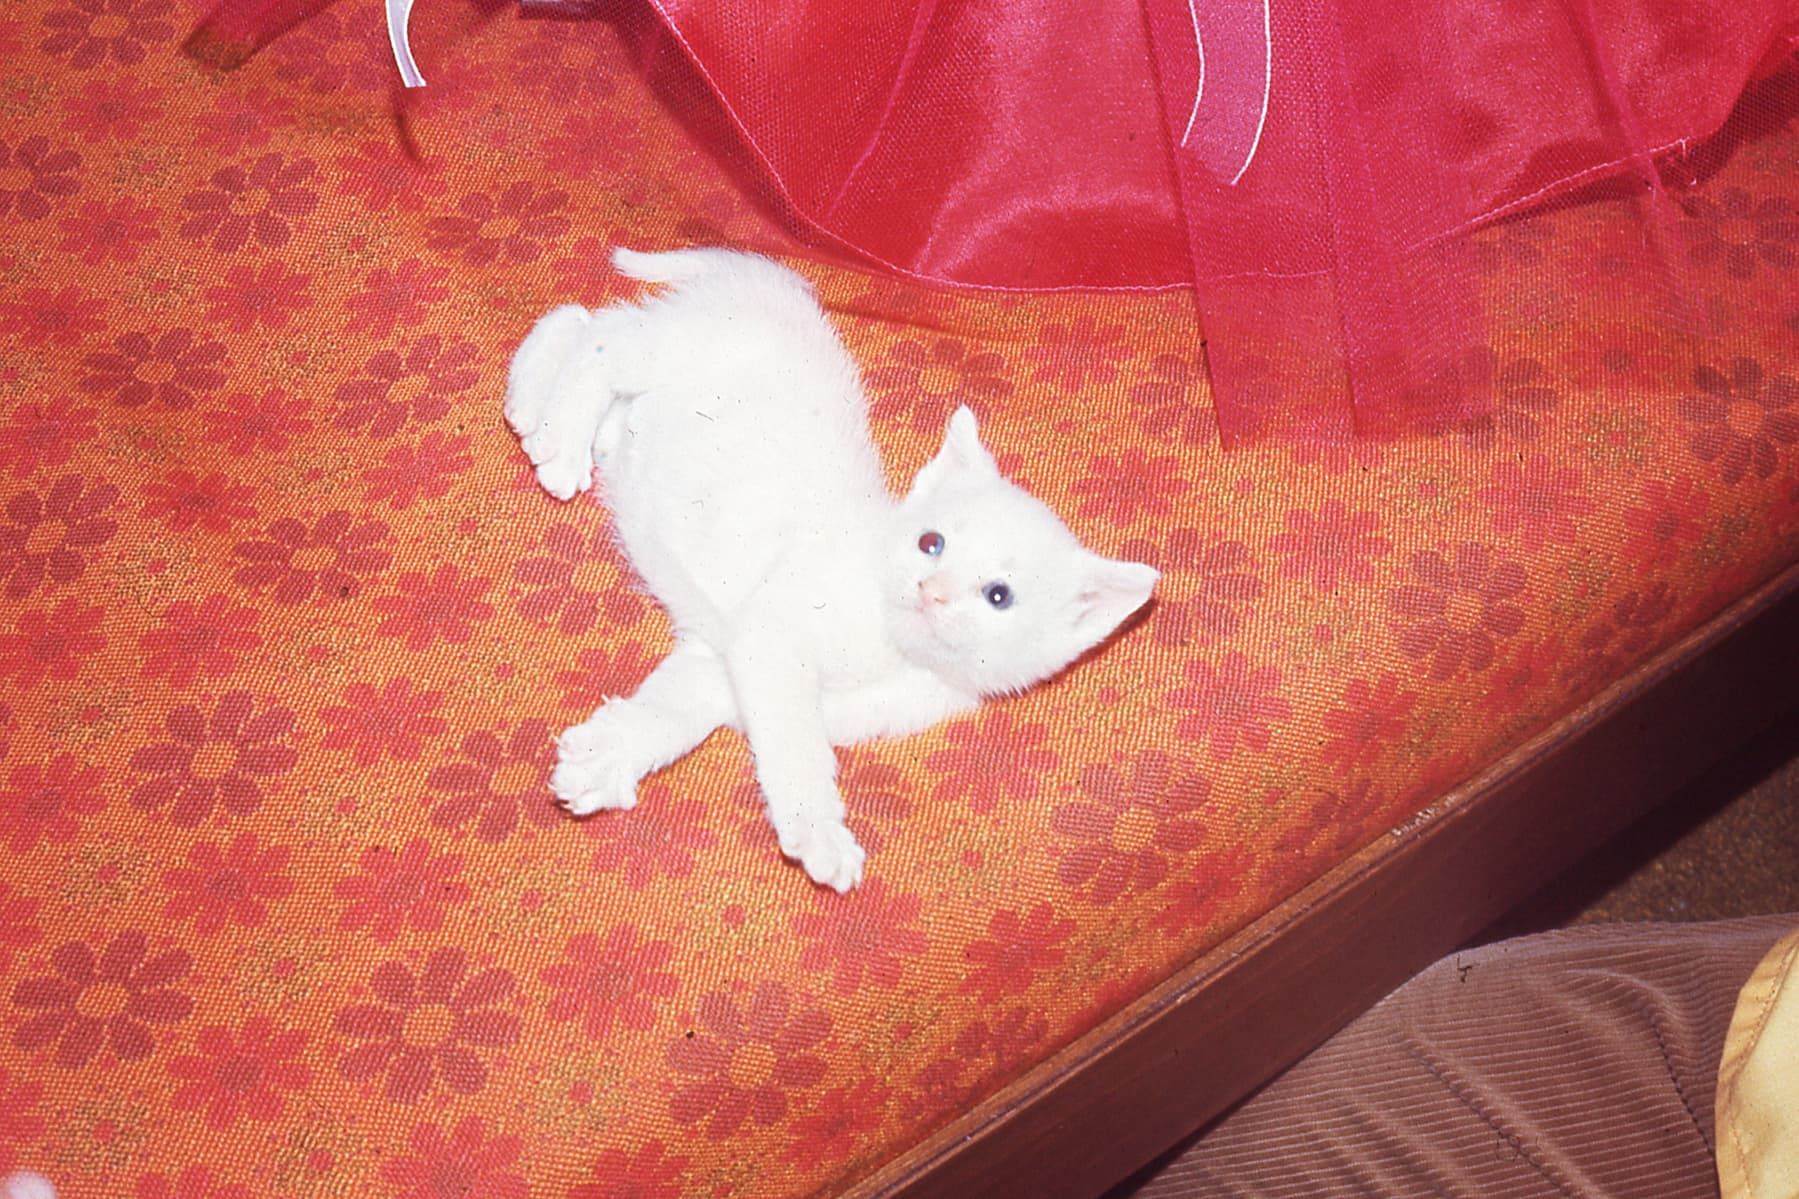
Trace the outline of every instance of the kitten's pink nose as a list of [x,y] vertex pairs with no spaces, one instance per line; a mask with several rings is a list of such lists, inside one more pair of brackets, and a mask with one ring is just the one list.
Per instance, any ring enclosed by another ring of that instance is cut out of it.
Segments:
[[919,582],[919,593],[921,598],[926,604],[940,606],[946,604],[950,597],[947,586],[936,576],[932,576]]

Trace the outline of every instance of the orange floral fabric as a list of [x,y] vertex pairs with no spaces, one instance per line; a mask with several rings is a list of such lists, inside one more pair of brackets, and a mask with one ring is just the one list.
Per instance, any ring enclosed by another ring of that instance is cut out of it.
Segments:
[[[1487,421],[1429,443],[1217,446],[1185,296],[947,295],[802,257],[867,374],[878,438],[899,481],[926,460],[954,403],[973,404],[1002,463],[1105,552],[1143,556],[1166,570],[1156,608],[1108,649],[1049,686],[916,737],[842,754],[852,825],[871,853],[866,885],[846,898],[818,891],[776,853],[738,739],[723,735],[649,784],[638,810],[573,822],[546,797],[552,733],[641,679],[668,643],[661,612],[633,588],[596,503],[557,504],[538,489],[499,415],[506,360],[534,316],[558,302],[616,297],[605,250],[710,241],[796,250],[652,93],[612,25],[521,21],[504,5],[422,3],[413,36],[432,86],[396,102],[378,4],[343,0],[224,74],[179,51],[200,13],[167,0],[24,0],[0,22],[0,1169],[38,1169],[74,1198],[793,1196],[832,1191],[975,1101],[1799,557],[1798,160],[1790,74],[1765,85],[1758,120],[1679,195],[1705,337],[1650,325],[1616,244],[1637,226],[1603,199],[1484,233],[1498,407]],[[1335,385],[1323,377],[1268,379],[1270,396]]]

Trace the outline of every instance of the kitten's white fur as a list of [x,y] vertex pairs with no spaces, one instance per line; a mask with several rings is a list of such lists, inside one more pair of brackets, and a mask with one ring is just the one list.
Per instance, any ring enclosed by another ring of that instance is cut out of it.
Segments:
[[[977,705],[983,696],[1019,691],[1055,673],[1106,636],[1149,597],[1158,573],[1147,565],[1109,560],[1087,551],[1046,506],[1003,478],[979,440],[972,412],[954,413],[941,451],[920,471],[904,501],[889,493],[871,435],[858,370],[802,278],[762,257],[710,249],[647,254],[618,249],[613,264],[634,279],[671,286],[656,296],[595,311],[566,305],[541,318],[513,357],[504,412],[550,494],[565,500],[589,487],[596,464],[622,549],[670,614],[676,647],[630,699],[614,699],[560,736],[551,790],[576,815],[635,806],[638,780],[688,753],[720,725],[745,732],[779,846],[818,882],[845,892],[860,880],[865,855],[845,825],[832,745],[914,732]],[[987,590],[998,581],[1011,590],[1011,604],[997,608]],[[919,549],[927,530],[944,539],[937,556]]]

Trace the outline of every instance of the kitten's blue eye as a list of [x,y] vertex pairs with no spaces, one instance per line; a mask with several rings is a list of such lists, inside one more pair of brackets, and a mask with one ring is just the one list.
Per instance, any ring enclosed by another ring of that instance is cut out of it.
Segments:
[[993,608],[1002,610],[1010,607],[1013,601],[1013,595],[1010,589],[1005,583],[996,581],[987,584],[983,591],[984,597]]
[[934,531],[927,531],[920,536],[917,543],[919,550],[927,555],[934,557],[940,555],[943,550],[945,542],[942,535]]

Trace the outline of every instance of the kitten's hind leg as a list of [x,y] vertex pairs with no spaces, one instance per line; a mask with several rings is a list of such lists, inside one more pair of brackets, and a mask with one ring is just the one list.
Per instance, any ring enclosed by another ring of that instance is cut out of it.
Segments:
[[[543,488],[564,501],[591,487],[596,440],[607,413],[619,397],[616,359],[630,355],[631,341],[640,333],[640,313],[632,306],[622,305],[589,314],[579,308],[561,308],[541,320],[515,358],[514,377],[523,376],[509,395],[507,413]],[[540,357],[531,342],[541,335],[545,338]],[[560,354],[552,376],[546,364],[553,354]]]
[[584,723],[568,728],[558,739],[558,762],[551,776],[551,792],[575,815],[586,815],[602,809],[630,809],[636,805],[638,781],[696,748],[715,729],[736,719],[735,705],[722,662],[707,648],[695,642],[680,642],[630,698],[608,700]]
[[571,360],[578,344],[587,338],[592,314],[579,305],[565,305],[555,309],[538,320],[514,354],[509,367],[504,412],[508,425],[522,438],[536,430],[550,401],[557,378],[565,364]]

